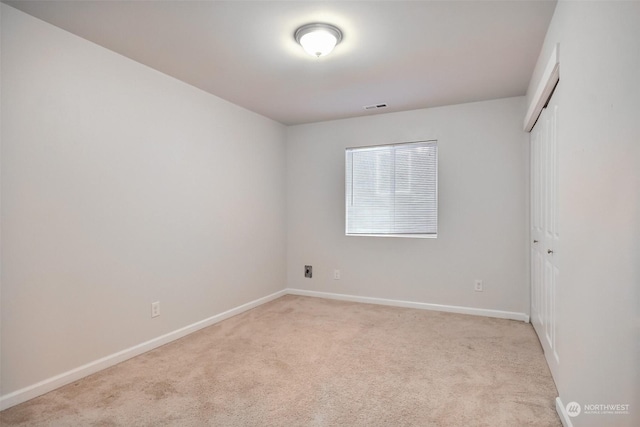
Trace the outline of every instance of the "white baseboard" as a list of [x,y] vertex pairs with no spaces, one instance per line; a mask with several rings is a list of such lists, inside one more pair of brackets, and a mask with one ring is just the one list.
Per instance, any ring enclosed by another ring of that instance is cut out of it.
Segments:
[[[0,410],[6,409],[39,396],[92,374],[154,349],[204,328],[278,298],[287,294],[383,305],[458,313],[516,320],[528,322],[530,317],[523,313],[465,307],[395,300],[330,293],[287,288],[216,315],[129,348],[94,361],[0,397]],[[564,425],[571,427],[570,423]]]
[[558,396],[555,401],[556,405],[556,410],[563,425],[563,427],[573,427],[573,425],[564,405],[560,397]]
[[129,348],[107,356],[24,388],[0,397],[0,410],[6,409],[46,393],[60,387],[144,353],[204,328],[278,298],[286,294],[286,289],[263,297],[179,329]]
[[435,304],[397,300],[341,294],[287,288],[286,291],[287,294],[316,297],[339,300],[393,306],[455,313],[516,320],[529,323],[529,316],[524,313],[513,312],[457,306]]

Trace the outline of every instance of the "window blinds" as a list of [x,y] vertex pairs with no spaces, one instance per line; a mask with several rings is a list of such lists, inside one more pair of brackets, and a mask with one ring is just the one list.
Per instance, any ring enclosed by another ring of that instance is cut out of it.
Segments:
[[346,149],[346,235],[393,235],[423,237],[434,237],[437,233],[437,141],[424,141],[380,146]]

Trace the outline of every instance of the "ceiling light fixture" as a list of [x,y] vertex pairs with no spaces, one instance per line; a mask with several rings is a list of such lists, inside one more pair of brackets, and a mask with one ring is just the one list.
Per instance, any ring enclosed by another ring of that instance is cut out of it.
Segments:
[[326,55],[331,52],[336,45],[342,40],[342,33],[339,28],[329,24],[319,23],[312,23],[302,26],[296,30],[294,35],[295,39],[304,49],[310,55],[318,57]]

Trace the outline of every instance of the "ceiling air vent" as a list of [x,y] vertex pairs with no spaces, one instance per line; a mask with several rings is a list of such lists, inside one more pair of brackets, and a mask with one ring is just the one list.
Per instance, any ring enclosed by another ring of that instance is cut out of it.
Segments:
[[379,104],[375,104],[362,107],[366,110],[373,110],[385,108],[387,107],[387,104],[385,103],[381,103]]

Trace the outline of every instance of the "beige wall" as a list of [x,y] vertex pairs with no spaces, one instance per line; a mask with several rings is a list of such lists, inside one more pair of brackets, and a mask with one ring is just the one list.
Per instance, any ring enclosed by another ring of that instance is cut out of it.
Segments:
[[[528,210],[528,160],[527,137],[521,126],[524,113],[524,97],[513,98],[289,127],[287,131],[287,214],[288,228],[287,283],[291,288],[371,297],[529,313],[527,232]],[[344,152],[345,147],[413,141],[437,138],[439,145],[439,227],[437,239],[345,237]],[[305,280],[303,270],[305,264],[314,265],[314,278]],[[474,279],[484,279],[485,291],[480,293],[473,290]],[[333,280],[333,268],[341,270],[341,281]]]
[[[2,4],[2,360],[2,395],[8,393],[285,288],[285,127],[243,109],[24,14]],[[150,303],[161,301],[161,317],[150,319]]]
[[559,1],[528,94],[530,100],[553,46],[560,42],[560,81],[557,89],[560,103],[559,152],[559,210],[560,244],[558,252],[559,266],[558,334],[557,342],[560,364],[557,386],[564,404],[574,401],[580,404],[630,404],[631,415],[581,415],[571,420],[575,426],[640,426],[640,103],[640,81],[637,76],[640,65],[640,2],[587,2]]

